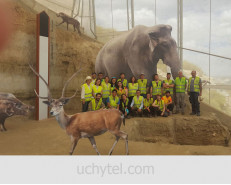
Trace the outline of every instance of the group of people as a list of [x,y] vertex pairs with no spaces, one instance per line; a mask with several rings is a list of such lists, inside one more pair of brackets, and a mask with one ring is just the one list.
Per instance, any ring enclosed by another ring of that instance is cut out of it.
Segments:
[[[200,116],[200,105],[198,97],[202,95],[202,88],[201,79],[196,76],[196,71],[192,71],[192,76],[188,80],[183,75],[182,71],[179,71],[178,76],[175,80],[171,79],[171,73],[167,73],[166,79],[162,81],[159,78],[158,74],[154,75],[153,81],[149,84],[147,79],[145,79],[145,74],[141,73],[139,79],[137,79],[133,76],[128,83],[124,73],[120,73],[120,78],[113,77],[110,79],[102,73],[97,74],[92,72],[92,76],[87,76],[85,82],[82,86],[81,96],[82,106],[82,112],[90,111],[94,111],[106,108],[110,109],[112,108],[120,110],[127,118],[138,116],[152,117],[161,116],[166,117],[172,114],[185,114],[184,107],[185,109],[185,93],[187,92],[190,97],[190,102],[192,106],[192,110],[191,115],[195,115]],[[177,108],[173,112],[174,106],[175,104]]]

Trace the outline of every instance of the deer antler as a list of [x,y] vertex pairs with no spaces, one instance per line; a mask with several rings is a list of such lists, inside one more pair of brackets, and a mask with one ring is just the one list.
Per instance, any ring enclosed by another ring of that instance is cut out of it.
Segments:
[[48,96],[47,97],[43,97],[39,96],[35,89],[34,90],[35,93],[37,97],[41,98],[42,99],[46,99],[51,100],[52,98],[48,83],[46,81],[41,75],[37,73],[35,69],[30,65],[32,64],[29,64],[29,66],[31,69],[36,75],[37,76],[42,79],[42,80],[45,84],[47,87],[48,92]]
[[[64,86],[62,91],[62,95],[61,98],[64,98],[65,91],[67,86],[72,79],[83,69],[81,67],[77,72],[72,75],[66,82]],[[77,92],[77,89],[73,96],[67,98],[69,98],[70,99],[74,97],[75,97],[75,96]]]

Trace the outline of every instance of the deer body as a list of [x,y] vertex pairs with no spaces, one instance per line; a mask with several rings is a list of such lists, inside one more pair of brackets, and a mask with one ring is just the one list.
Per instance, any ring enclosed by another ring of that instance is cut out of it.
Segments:
[[106,109],[81,113],[79,113],[72,115],[67,115],[64,110],[63,106],[68,103],[69,100],[75,96],[77,91],[75,93],[73,96],[68,98],[64,97],[64,93],[67,85],[76,75],[79,71],[76,72],[65,84],[63,89],[61,98],[57,99],[52,99],[48,84],[41,75],[40,75],[30,66],[33,72],[43,80],[47,87],[48,91],[48,97],[40,97],[35,90],[35,92],[38,97],[42,99],[46,99],[49,101],[42,101],[46,104],[51,107],[50,114],[55,117],[61,128],[65,129],[67,134],[71,137],[72,143],[70,154],[72,155],[79,139],[82,138],[88,138],[98,155],[100,154],[96,146],[96,142],[95,141],[94,136],[100,135],[108,131],[116,137],[116,140],[113,145],[109,153],[111,155],[113,150],[120,138],[122,138],[125,140],[126,154],[128,154],[128,135],[124,132],[120,131],[120,127],[124,120],[124,117],[120,111],[115,109]]

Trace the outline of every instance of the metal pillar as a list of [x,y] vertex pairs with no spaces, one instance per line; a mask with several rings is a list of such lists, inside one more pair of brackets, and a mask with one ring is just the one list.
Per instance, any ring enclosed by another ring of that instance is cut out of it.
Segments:
[[182,69],[183,63],[183,0],[177,0],[177,37],[178,51],[179,57],[180,59],[181,67]]
[[130,23],[129,18],[130,20],[129,11],[129,2],[128,1],[130,0],[127,0],[127,22],[128,30],[130,30]]
[[73,4],[72,8],[71,17],[73,17],[74,13],[75,6],[76,4],[76,0],[73,0]]
[[134,0],[131,0],[131,19],[132,23],[132,27],[133,29],[135,24],[134,19]]

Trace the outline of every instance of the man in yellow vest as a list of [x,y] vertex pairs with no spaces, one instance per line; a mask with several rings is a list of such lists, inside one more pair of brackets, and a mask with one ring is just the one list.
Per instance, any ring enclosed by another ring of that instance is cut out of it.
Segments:
[[171,80],[171,73],[167,73],[167,79],[162,82],[163,84],[163,94],[165,95],[167,90],[168,91],[169,91],[172,98],[173,96],[173,92],[174,84],[174,80]]
[[124,87],[128,87],[128,83],[126,78],[125,80],[125,74],[123,73],[120,74],[120,79],[117,80],[117,82],[121,81]]
[[150,93],[145,94],[148,96],[144,99],[144,103],[143,103],[144,105],[143,114],[148,117],[152,117],[154,114],[154,107],[152,106],[153,102],[153,98],[152,98]]
[[131,104],[131,115],[134,116],[138,116],[136,115],[142,116],[143,105],[143,101],[144,99],[142,95],[141,97],[141,93],[140,90],[137,90],[136,92],[136,96],[134,96]]
[[137,83],[138,81],[138,88],[141,92],[141,97],[142,95],[145,99],[146,98],[147,90],[147,79],[145,79],[145,77],[144,73],[141,73],[140,78],[141,79],[138,79]]
[[99,72],[98,75],[98,79],[102,80],[101,81],[101,83],[104,82],[104,74],[101,72]]
[[91,100],[91,102],[89,104],[89,109],[90,111],[94,111],[102,109],[106,108],[105,107],[105,106],[102,100],[102,95],[99,93],[97,93],[95,99]]
[[173,113],[178,114],[180,111],[181,108],[181,112],[183,116],[185,114],[184,110],[185,104],[185,94],[187,86],[187,82],[185,76],[184,78],[183,73],[184,72],[180,71],[179,70],[178,77],[176,77],[175,81],[176,97],[176,112]]
[[158,116],[167,117],[168,117],[168,115],[166,111],[166,107],[164,102],[165,101],[161,99],[161,95],[157,94],[156,96],[157,98],[154,102],[152,106],[154,107],[154,117]]
[[130,118],[129,112],[128,108],[129,110],[129,100],[125,94],[122,94],[120,102],[120,108],[119,108],[122,113],[124,114],[125,118]]
[[107,102],[107,107],[110,108],[118,109],[119,111],[120,100],[118,96],[117,95],[117,90],[114,89],[112,92],[112,95],[108,97]]
[[162,83],[159,79],[158,73],[157,75],[156,73],[154,76],[154,81],[151,82],[150,87],[150,93],[152,94],[154,102],[156,100],[157,96],[157,95],[161,95],[162,93]]
[[202,85],[201,80],[200,78],[196,76],[196,71],[192,71],[191,73],[192,77],[189,78],[188,89],[188,94],[190,97],[190,102],[192,106],[192,111],[191,115],[195,115],[200,116],[200,104],[198,100],[198,98],[202,96]]
[[87,112],[88,110],[88,106],[92,99],[92,91],[91,80],[92,80],[91,76],[87,76],[86,79],[86,83],[81,86],[82,90],[81,89],[81,94],[82,108],[82,112]]

